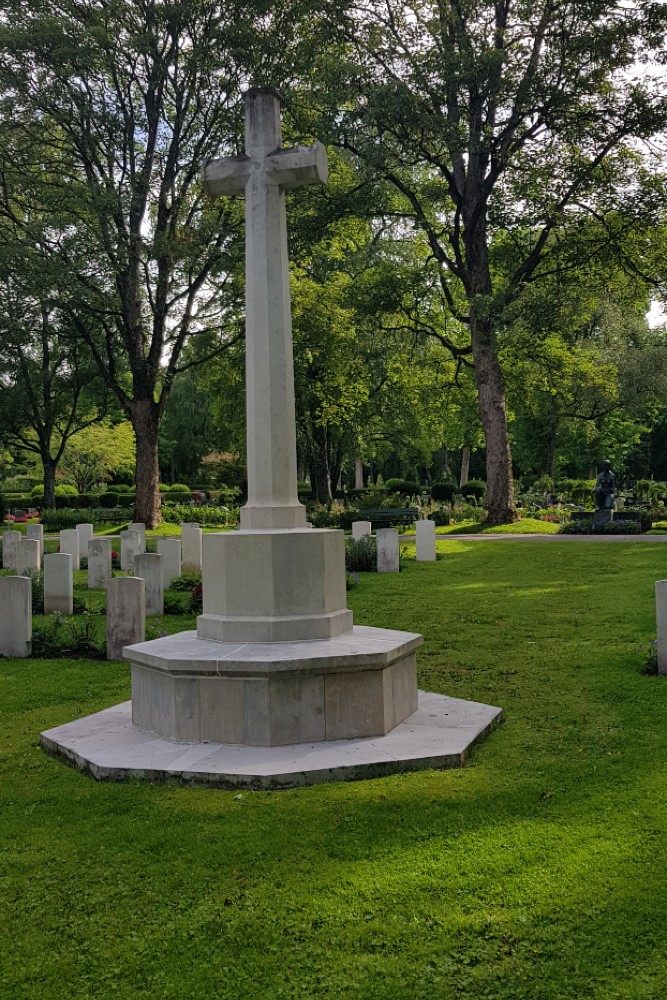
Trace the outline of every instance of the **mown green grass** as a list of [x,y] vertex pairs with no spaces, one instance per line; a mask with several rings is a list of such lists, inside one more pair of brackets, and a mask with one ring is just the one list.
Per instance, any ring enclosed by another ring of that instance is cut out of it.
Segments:
[[467,534],[474,533],[497,534],[557,534],[559,524],[534,518],[523,518],[519,521],[508,524],[490,526],[484,522],[468,521],[459,521],[446,526],[436,528],[436,534]]
[[646,651],[637,648],[655,636],[653,582],[667,575],[661,544],[501,545],[450,540],[437,543],[445,557],[432,565],[406,560],[400,575],[366,576],[349,596],[357,622],[423,632],[419,683],[431,690],[503,706],[507,720],[474,754],[466,768],[272,793],[239,793],[138,784],[98,784],[39,751],[38,732],[128,698],[128,668],[121,663],[0,661],[0,844],[0,995],[4,1000],[122,998],[185,1000],[292,997],[412,1000],[612,1000],[658,1000],[667,996],[667,865],[667,679],[638,672]]

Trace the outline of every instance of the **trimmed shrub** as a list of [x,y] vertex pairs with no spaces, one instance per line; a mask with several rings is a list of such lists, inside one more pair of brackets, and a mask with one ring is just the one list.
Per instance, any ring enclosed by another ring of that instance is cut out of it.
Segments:
[[184,493],[191,493],[191,488],[186,484],[179,484],[177,483],[165,488],[165,491],[171,492]]
[[227,509],[217,506],[204,505],[197,507],[168,502],[161,507],[161,516],[166,523],[179,524],[185,522],[191,522],[203,525],[216,525],[223,526],[229,523],[235,523],[238,519],[238,508]]
[[466,497],[472,496],[478,500],[483,498],[486,493],[486,483],[480,480],[470,480],[462,485],[460,489],[461,494]]
[[395,478],[397,479],[388,479],[385,484],[386,489],[392,492],[398,493],[404,496],[412,496],[421,492],[421,488],[417,482],[404,480]]
[[[78,492],[76,487],[68,484],[59,484],[55,486],[55,497],[78,497]],[[30,492],[30,496],[36,498],[44,496],[44,488],[43,483],[34,486]]]
[[452,502],[455,494],[459,490],[452,482],[438,482],[433,484],[430,491],[433,499],[439,502]]
[[98,512],[90,508],[76,509],[59,508],[57,509],[47,509],[42,512],[41,520],[45,531],[50,532],[75,527],[77,523],[90,523],[94,524],[99,523],[100,519]]

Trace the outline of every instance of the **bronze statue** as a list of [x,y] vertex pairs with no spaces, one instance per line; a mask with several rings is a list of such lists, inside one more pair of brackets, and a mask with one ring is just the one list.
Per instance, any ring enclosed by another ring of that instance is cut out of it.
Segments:
[[609,510],[613,508],[617,493],[617,487],[616,476],[611,470],[611,464],[607,459],[603,463],[603,469],[597,477],[593,491],[597,509],[600,510]]

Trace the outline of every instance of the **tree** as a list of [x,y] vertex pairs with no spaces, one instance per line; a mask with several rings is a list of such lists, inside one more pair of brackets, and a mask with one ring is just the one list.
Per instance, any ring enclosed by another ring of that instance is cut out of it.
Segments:
[[[168,395],[179,372],[214,355],[239,336],[237,267],[239,246],[239,208],[230,201],[207,204],[200,189],[199,172],[205,157],[236,151],[234,136],[239,134],[237,97],[248,59],[248,18],[239,6],[202,0],[187,4],[133,0],[110,4],[99,0],[66,0],[35,5],[19,0],[9,0],[0,30],[2,108],[0,118],[5,148],[11,155],[3,164],[0,210],[19,232],[18,245],[38,246],[30,219],[37,210],[45,221],[38,237],[45,257],[57,262],[61,272],[57,303],[92,353],[108,385],[134,429],[136,440],[136,518],[152,526],[159,517],[158,431]],[[184,346],[194,338],[200,343],[195,359],[183,360]]]
[[102,483],[110,481],[116,472],[131,469],[134,461],[134,437],[131,425],[126,420],[114,425],[108,418],[82,431],[74,438],[69,440],[65,449],[61,463],[61,471],[67,479],[71,480],[80,493],[85,493]]
[[104,388],[91,355],[76,336],[68,319],[55,305],[55,298],[46,276],[40,273],[34,255],[22,259],[0,258],[0,425],[4,441],[17,451],[38,456],[43,466],[44,501],[45,507],[55,507],[55,488],[56,472],[66,447],[73,437],[103,417],[106,405]]
[[[386,177],[403,197],[403,216],[424,233],[441,271],[442,305],[468,326],[476,376],[480,417],[486,442],[489,520],[498,523],[515,519],[505,386],[499,355],[508,309],[526,284],[557,268],[570,221],[590,211],[604,219],[609,192],[636,216],[643,182],[650,183],[651,170],[638,155],[637,142],[659,133],[666,123],[664,89],[657,77],[632,71],[665,41],[664,4],[567,0],[514,3],[509,0],[426,0],[422,3],[374,0],[360,6],[332,0],[326,5],[328,37],[340,42],[332,58],[325,59],[321,106],[331,108],[331,137],[365,161],[370,178]],[[514,251],[497,264],[491,251],[495,236],[507,232]]]

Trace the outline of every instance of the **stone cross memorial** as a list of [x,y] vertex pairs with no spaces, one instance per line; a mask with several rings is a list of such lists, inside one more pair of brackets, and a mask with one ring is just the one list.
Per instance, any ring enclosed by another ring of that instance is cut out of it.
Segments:
[[[203,609],[195,630],[128,645],[126,636],[117,643],[132,666],[132,704],[98,714],[95,723],[82,719],[42,735],[44,746],[95,772],[100,746],[105,746],[105,765],[113,774],[154,775],[157,761],[163,774],[255,787],[282,786],[339,777],[360,777],[451,762],[454,742],[463,740],[463,749],[490,727],[500,710],[472,705],[470,725],[443,695],[426,695],[419,714],[415,656],[422,637],[415,633],[356,625],[346,603],[345,551],[343,531],[312,528],[298,499],[295,408],[285,189],[327,181],[326,151],[320,143],[292,149],[282,148],[279,94],[269,89],[251,89],[244,95],[246,134],[244,155],[207,161],[202,169],[203,188],[209,196],[244,195],[246,222],[246,376],[248,500],[241,512],[240,530],[205,534],[202,549]],[[457,719],[447,747],[439,729],[448,726],[452,711]],[[101,734],[112,731],[113,753]],[[109,581],[132,584],[139,580]]]
[[299,503],[297,493],[296,437],[291,317],[285,197],[285,189],[326,182],[328,174],[326,149],[320,142],[308,147],[281,149],[280,96],[270,89],[253,89],[245,93],[246,155],[207,161],[202,171],[204,191],[213,199],[221,195],[245,195],[246,239],[246,350],[248,502],[241,511],[241,528],[293,528],[306,526],[305,508]]

